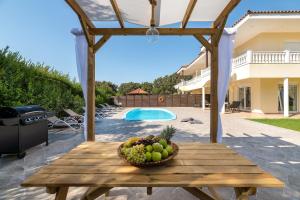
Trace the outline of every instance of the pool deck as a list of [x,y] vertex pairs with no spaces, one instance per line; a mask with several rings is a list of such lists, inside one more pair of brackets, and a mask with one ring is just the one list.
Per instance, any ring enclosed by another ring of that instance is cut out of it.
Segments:
[[[222,117],[223,122],[224,136],[223,142],[281,180],[285,182],[286,188],[282,190],[274,189],[259,189],[256,197],[250,198],[260,200],[295,200],[300,199],[300,132],[280,128],[247,120],[240,117],[234,114],[224,114]],[[19,183],[27,176],[28,176],[45,164],[58,157],[83,142],[83,135],[81,131],[77,132],[68,129],[60,132],[53,131],[49,134],[50,144],[47,148],[44,145],[33,148],[28,151],[25,159],[18,160],[15,156],[6,156],[0,159],[0,199],[54,199],[53,195],[47,195],[43,189],[35,188],[24,189],[19,187]],[[209,142],[209,110],[203,111],[199,108],[166,108],[177,114],[177,119],[172,121],[156,122],[132,122],[123,120],[122,116],[128,109],[112,112],[109,117],[96,123],[96,139],[99,141],[123,141],[132,136],[142,136],[152,134],[157,135],[167,125],[172,125],[178,130],[174,138],[175,141],[194,141]],[[115,188],[110,193],[109,199],[119,200],[134,199],[138,200],[144,199],[192,200],[196,198],[179,188],[154,188],[152,196],[147,197],[145,188]],[[78,194],[84,192],[86,188],[71,188],[69,198],[67,199],[78,199]],[[185,122],[180,122],[182,118],[192,117],[202,122],[202,124],[192,124]],[[225,199],[231,199],[233,195],[233,191],[222,188],[218,189],[225,197]],[[103,196],[98,199],[104,199]]]

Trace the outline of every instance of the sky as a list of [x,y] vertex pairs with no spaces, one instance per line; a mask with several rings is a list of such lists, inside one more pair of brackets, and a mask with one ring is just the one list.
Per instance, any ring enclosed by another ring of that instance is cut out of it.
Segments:
[[[11,51],[18,51],[23,56],[33,62],[37,62],[42,63],[70,76],[72,78],[77,78],[74,37],[70,32],[71,28],[81,27],[77,17],[64,0],[0,0],[0,49],[9,46]],[[173,73],[183,65],[188,64],[196,58],[200,51],[201,44],[192,37],[188,36],[161,36],[157,44],[149,44],[145,37],[135,36],[126,37],[118,36],[114,36],[99,50],[96,56],[96,81],[111,81],[118,84],[131,81],[138,82],[153,81],[155,78]],[[232,12],[226,26],[231,26],[234,22],[244,15],[248,10],[300,10],[300,0],[242,0],[238,7]],[[192,23],[188,26],[193,27],[198,24]],[[108,24],[111,26],[116,26],[116,24]]]

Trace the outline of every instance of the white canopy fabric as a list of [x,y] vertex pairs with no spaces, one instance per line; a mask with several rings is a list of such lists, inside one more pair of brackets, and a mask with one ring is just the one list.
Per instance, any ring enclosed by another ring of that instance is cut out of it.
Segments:
[[218,68],[218,123],[217,138],[217,142],[220,143],[222,142],[223,131],[222,126],[221,117],[220,113],[222,112],[223,105],[224,105],[227,92],[231,75],[232,67],[232,61],[233,49],[234,45],[235,33],[228,29],[228,30],[225,29],[223,34],[220,40],[219,47],[218,51],[219,51],[218,59],[219,63]]
[[[85,105],[87,105],[87,83],[88,63],[88,45],[84,34],[82,30],[76,29],[72,29],[72,31],[71,31],[75,36],[75,50],[76,56],[77,70],[78,76],[83,92],[84,99],[85,101]],[[85,109],[84,122],[84,131],[85,141],[87,138],[87,109]]]
[[[190,0],[157,0],[157,5],[155,8],[155,18],[156,26],[161,26],[178,23],[182,21],[184,17],[186,11]],[[118,6],[121,13],[122,18],[127,22],[144,26],[150,26],[151,12],[151,6],[148,0],[115,0]],[[117,21],[117,18],[110,2],[110,0],[76,0],[76,1],[91,21]],[[208,22],[215,21],[218,16],[230,1],[231,0],[198,0],[196,4],[190,17],[189,21]]]

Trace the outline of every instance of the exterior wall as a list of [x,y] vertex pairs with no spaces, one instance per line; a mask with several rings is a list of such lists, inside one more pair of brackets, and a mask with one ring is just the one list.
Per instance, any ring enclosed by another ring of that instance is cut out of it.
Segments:
[[240,67],[234,68],[233,67],[232,74],[234,80],[240,80],[252,78],[296,78],[300,77],[300,64],[288,64],[284,63],[286,64],[247,64]]
[[261,113],[263,112],[261,106],[261,98],[262,100],[260,93],[261,95],[261,80],[259,79],[248,79],[244,80],[236,81],[230,83],[229,90],[229,100],[230,102],[239,100],[239,88],[246,87],[250,87],[251,89],[251,111],[254,112]]
[[[249,79],[237,81],[231,81],[229,89],[229,100],[230,102],[239,100],[239,88],[244,87],[251,87],[251,111],[258,113],[278,113],[278,88],[280,84],[283,84],[283,78],[265,78],[263,79]],[[289,85],[297,85],[298,89],[298,103],[297,107],[299,112],[300,98],[299,91],[300,82],[300,78],[289,78]]]
[[[300,42],[300,34],[298,33],[262,33],[251,39],[239,46],[234,48],[234,57],[236,57],[244,53],[248,50],[257,51],[282,51],[287,50],[285,46],[286,42]],[[300,48],[299,46],[299,50],[300,52]]]
[[[262,87],[261,88],[261,96],[263,99],[262,103],[261,101],[261,106],[265,114],[266,113],[278,113],[278,88],[280,84],[283,84],[283,79],[262,79],[261,82]],[[297,107],[299,112],[299,92],[300,78],[291,79],[293,78],[289,79],[289,85],[297,85],[298,91],[297,90],[298,96],[297,101],[298,99]]]

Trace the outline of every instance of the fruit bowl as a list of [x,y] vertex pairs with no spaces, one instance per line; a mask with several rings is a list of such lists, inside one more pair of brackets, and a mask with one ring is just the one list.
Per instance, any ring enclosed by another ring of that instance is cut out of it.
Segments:
[[131,165],[142,168],[146,167],[150,167],[161,166],[166,164],[170,161],[178,154],[179,148],[175,143],[171,142],[168,144],[172,147],[173,151],[169,156],[165,158],[158,161],[148,161],[141,163],[137,163],[129,160],[122,152],[122,148],[124,147],[124,143],[121,144],[118,148],[118,154],[120,158],[121,158]]

